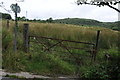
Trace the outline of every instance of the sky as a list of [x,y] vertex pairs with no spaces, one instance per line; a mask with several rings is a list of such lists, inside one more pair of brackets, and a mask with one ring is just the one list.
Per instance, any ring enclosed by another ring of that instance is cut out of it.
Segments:
[[[24,2],[18,2],[15,0],[0,0],[0,4],[2,2],[4,2],[4,6],[7,10],[11,10],[10,7],[11,4],[19,3],[17,4],[20,6],[21,10],[20,14],[19,12],[18,15],[20,17],[24,16],[27,17],[29,19],[38,19],[45,20],[51,17],[54,19],[72,18],[81,18],[92,19],[104,22],[111,22],[118,21],[118,12],[113,9],[110,8],[106,6],[102,7],[95,6],[89,5],[79,5],[79,6],[74,2],[77,0],[24,0]],[[8,13],[8,12],[4,10],[4,9],[0,7],[0,12]],[[14,13],[11,11],[12,12],[8,14],[11,14],[12,18],[14,18]],[[118,5],[114,6],[114,7],[118,8]]]

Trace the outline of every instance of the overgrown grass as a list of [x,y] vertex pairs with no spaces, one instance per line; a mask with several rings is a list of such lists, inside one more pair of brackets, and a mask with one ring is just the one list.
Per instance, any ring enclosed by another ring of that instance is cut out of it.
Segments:
[[[34,74],[50,75],[54,76],[63,74],[66,75],[75,75],[79,73],[81,75],[86,75],[85,72],[90,69],[87,67],[91,65],[91,58],[89,53],[85,52],[85,50],[69,50],[73,53],[72,54],[68,53],[64,53],[55,51],[48,51],[44,52],[39,48],[42,48],[42,46],[31,42],[30,45],[30,52],[28,53],[23,52],[23,41],[22,37],[23,27],[23,23],[26,23],[24,22],[19,22],[19,26],[18,35],[19,35],[17,39],[18,43],[17,47],[18,49],[17,53],[16,54],[13,50],[13,41],[14,37],[13,32],[14,22],[12,21],[10,21],[10,26],[8,30],[6,27],[6,21],[3,21],[3,30],[2,34],[3,34],[2,38],[3,44],[3,68],[13,72],[20,71],[26,71],[36,73]],[[117,40],[118,32],[110,29],[99,27],[90,27],[78,26],[66,24],[45,23],[39,23],[27,22],[30,26],[30,35],[42,36],[55,38],[69,40],[81,41],[86,42],[90,42],[95,43],[96,41],[96,36],[97,30],[101,30],[99,45],[99,51],[97,55],[97,60],[94,64],[98,64],[102,62],[103,61],[104,63],[104,55],[107,53],[114,57],[119,56],[120,56],[120,55],[116,54],[117,52],[117,46],[118,38]],[[88,46],[79,44],[71,43],[68,42],[63,44],[74,47],[83,47],[88,48],[92,46]],[[60,47],[55,47],[52,49],[58,49],[56,50],[62,51],[69,52]],[[51,44],[55,44],[57,42],[55,41],[51,41]],[[50,42],[50,40],[45,40],[47,41],[45,42]],[[40,41],[45,41],[41,39]]]
[[118,32],[114,31],[110,29],[97,27],[84,27],[72,25],[64,24],[53,24],[47,23],[49,24],[37,23],[30,23],[30,34],[33,35],[38,35],[50,37],[62,39],[72,40],[79,41],[90,42],[95,43],[96,39],[96,36],[97,30],[101,30],[100,39],[100,43],[99,47],[105,49],[105,48],[108,49],[112,47],[115,47],[117,44],[117,38]]
[[[44,36],[49,37],[62,39],[71,40],[79,41],[90,42],[95,43],[96,39],[96,36],[97,30],[101,30],[100,38],[100,42],[99,47],[105,49],[105,48],[108,49],[112,47],[116,47],[117,45],[117,41],[118,31],[115,31],[110,29],[99,27],[88,27],[80,26],[65,24],[48,23],[40,23],[26,22],[28,23],[29,23],[30,27],[30,35]],[[9,32],[13,31],[11,32],[13,32],[14,22],[12,21],[10,21],[10,28]],[[19,31],[22,32],[23,26],[23,25],[25,22],[19,22]],[[6,27],[6,23],[7,22],[3,21],[3,26]]]

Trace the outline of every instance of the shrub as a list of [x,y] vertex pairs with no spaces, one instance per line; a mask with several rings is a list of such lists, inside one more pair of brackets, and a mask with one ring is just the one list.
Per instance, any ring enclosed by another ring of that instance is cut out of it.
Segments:
[[[111,58],[106,61],[101,61],[103,62],[96,65],[94,65],[89,68],[85,69],[82,75],[82,78],[88,78],[93,79],[91,78],[95,79],[108,80],[114,79],[116,80],[120,79],[120,65],[119,60],[120,62],[120,57],[119,53],[115,53],[115,54],[110,53],[111,57]],[[111,50],[110,50],[110,51],[114,52]]]

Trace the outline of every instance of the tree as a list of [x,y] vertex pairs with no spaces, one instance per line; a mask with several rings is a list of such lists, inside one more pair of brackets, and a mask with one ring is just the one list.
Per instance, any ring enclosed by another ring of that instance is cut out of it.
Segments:
[[26,19],[26,17],[24,16],[22,17],[17,17],[18,20],[25,21]]
[[53,20],[51,16],[50,18],[46,20],[47,22],[51,23]]
[[84,0],[77,0],[77,5],[87,4],[90,5],[95,5],[100,7],[103,6],[107,6],[115,10],[120,13],[120,10],[114,7],[113,5],[116,5],[120,3],[120,0],[90,0],[92,1]]
[[5,19],[12,19],[11,15],[6,13],[1,13],[0,11],[0,15],[3,15],[1,16],[0,17],[0,18]]

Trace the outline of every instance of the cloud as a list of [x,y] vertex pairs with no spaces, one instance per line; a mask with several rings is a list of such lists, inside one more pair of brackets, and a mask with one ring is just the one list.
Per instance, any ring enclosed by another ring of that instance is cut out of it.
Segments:
[[[20,16],[26,16],[26,10],[27,12],[27,18],[32,19],[36,18],[39,19],[47,19],[51,17],[54,19],[63,18],[75,18],[73,17],[78,18],[85,18],[94,19],[102,21],[117,21],[118,19],[118,13],[114,10],[108,7],[100,7],[88,5],[79,5],[79,6],[76,4],[75,3],[76,0],[24,0],[24,2],[18,2],[18,4],[21,8],[21,13],[17,15]],[[8,1],[10,0],[5,0],[2,2],[4,2],[7,9],[11,9],[9,7],[12,3],[16,3],[16,1],[14,0]],[[14,13],[11,13],[12,17],[14,17]],[[4,12],[6,11],[2,10],[0,10]],[[116,5],[115,7],[117,7]]]

